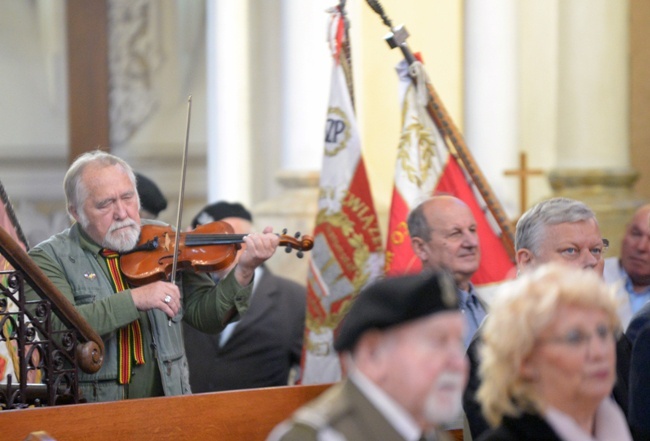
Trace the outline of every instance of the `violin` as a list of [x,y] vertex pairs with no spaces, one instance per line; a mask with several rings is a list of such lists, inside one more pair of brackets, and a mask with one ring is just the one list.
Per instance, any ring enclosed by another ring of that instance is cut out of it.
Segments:
[[[211,272],[226,268],[233,263],[246,234],[235,234],[231,225],[222,220],[198,226],[192,231],[180,233],[180,237],[176,237],[176,232],[170,226],[150,225],[143,225],[138,243],[134,249],[120,256],[120,267],[125,278],[133,286],[140,286],[160,280],[169,280],[172,272],[174,256],[177,255],[177,270],[188,269],[198,272]],[[313,237],[305,235],[301,236],[299,232],[292,236],[286,235],[286,228],[280,236],[280,246],[284,246],[287,253],[296,248],[298,258],[303,257],[303,252],[313,249]],[[173,253],[178,242],[178,251]]]

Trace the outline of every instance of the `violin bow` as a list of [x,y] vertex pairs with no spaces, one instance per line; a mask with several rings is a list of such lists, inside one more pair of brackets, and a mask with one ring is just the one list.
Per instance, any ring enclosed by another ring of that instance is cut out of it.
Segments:
[[[190,125],[191,116],[192,96],[190,95],[188,99],[186,130],[183,154],[182,159],[182,166],[177,214],[176,223],[177,234],[175,234],[174,254],[172,262],[172,270],[170,280],[171,284],[175,284],[176,279],[180,239],[181,235],[179,229],[181,228],[185,183],[186,177],[187,159],[189,139]],[[167,325],[171,326],[171,320],[170,318]]]
[[178,230],[181,226],[183,206],[186,171],[190,125],[191,114],[192,96],[190,95],[188,99],[186,130],[184,149],[182,159],[182,168],[180,184],[178,207],[176,223],[177,233],[175,237],[174,254],[172,263],[171,284],[175,283],[177,269],[177,265],[179,253],[178,254],[181,233]]

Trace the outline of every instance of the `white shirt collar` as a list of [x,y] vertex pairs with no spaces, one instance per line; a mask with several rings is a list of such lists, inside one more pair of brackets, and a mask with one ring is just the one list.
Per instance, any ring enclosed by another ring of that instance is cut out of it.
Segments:
[[570,416],[550,406],[546,411],[545,418],[548,423],[553,429],[563,440],[580,441],[605,441],[609,440],[626,441],[632,440],[625,418],[620,408],[610,398],[606,398],[597,408],[594,423],[595,427],[594,434],[585,433],[581,426]]
[[258,285],[264,271],[263,266],[261,265],[257,267],[256,267],[254,271],[254,276],[253,283],[252,292],[253,294],[255,290]]

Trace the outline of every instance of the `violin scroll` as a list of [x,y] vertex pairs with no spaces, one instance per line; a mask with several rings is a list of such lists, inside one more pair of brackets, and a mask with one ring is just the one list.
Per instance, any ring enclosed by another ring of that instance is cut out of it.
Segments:
[[285,246],[285,252],[290,253],[294,249],[298,250],[296,256],[301,259],[304,255],[304,251],[310,251],[313,247],[313,237],[308,235],[301,236],[300,232],[296,232],[293,237],[287,234],[287,229],[285,228],[279,236],[280,238],[279,246]]

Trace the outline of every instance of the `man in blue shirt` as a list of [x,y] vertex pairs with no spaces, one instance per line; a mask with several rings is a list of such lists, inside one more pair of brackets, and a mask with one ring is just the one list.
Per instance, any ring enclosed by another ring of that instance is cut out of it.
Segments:
[[603,277],[608,284],[617,284],[617,294],[621,303],[618,314],[621,319],[623,328],[626,329],[631,319],[650,299],[650,203],[639,208],[627,225],[621,245],[621,253],[620,258],[614,257],[606,259]]
[[481,252],[476,222],[470,209],[462,200],[450,195],[436,195],[421,203],[410,213],[407,221],[413,249],[420,260],[424,271],[446,271],[452,275],[456,284],[460,307],[466,319],[467,331],[465,338],[465,347],[469,346],[473,336],[486,315],[486,309],[470,280],[479,267],[481,256]]

